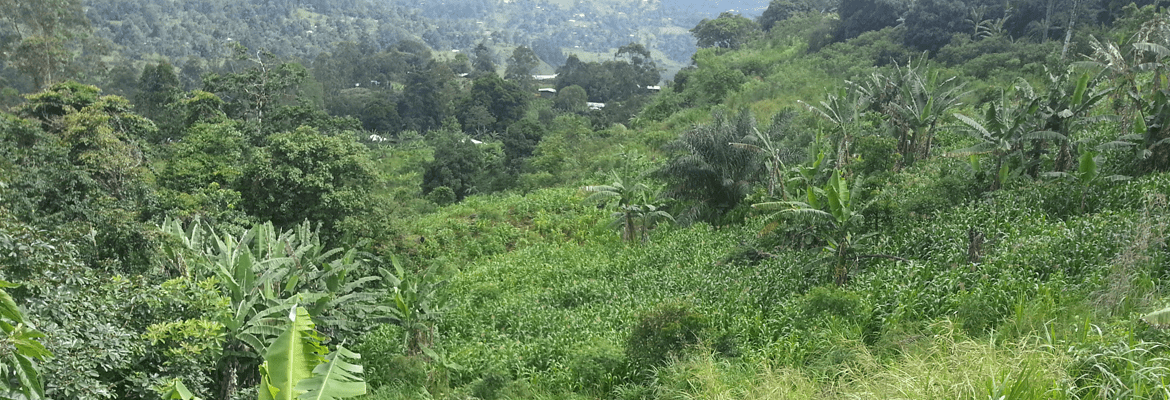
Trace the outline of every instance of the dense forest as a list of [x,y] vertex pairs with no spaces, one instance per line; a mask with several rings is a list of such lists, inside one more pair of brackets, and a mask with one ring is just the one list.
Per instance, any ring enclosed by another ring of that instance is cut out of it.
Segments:
[[774,0],[757,16],[729,12],[697,17],[655,2],[467,2],[459,7],[328,0],[184,1],[0,0],[0,399],[859,399],[1170,399],[1170,13],[1161,4],[1082,0],[1016,1]]

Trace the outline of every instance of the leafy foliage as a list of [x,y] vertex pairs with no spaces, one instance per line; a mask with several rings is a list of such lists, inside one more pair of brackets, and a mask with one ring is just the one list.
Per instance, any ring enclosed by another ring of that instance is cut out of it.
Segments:
[[362,367],[345,361],[361,357],[339,345],[336,351],[325,355],[327,349],[320,344],[321,339],[316,333],[308,312],[302,308],[294,306],[290,311],[285,329],[267,348],[261,369],[261,383],[259,389],[259,399],[264,400],[322,399],[327,400],[360,396],[366,393],[366,384],[356,375],[362,373]]
[[245,210],[262,220],[270,220],[278,226],[288,227],[305,220],[321,221],[326,238],[334,238],[338,233],[335,228],[336,223],[359,214],[370,206],[366,198],[377,180],[366,149],[350,138],[322,136],[306,126],[295,131],[276,134],[268,138],[269,145],[259,150],[242,172],[238,182]]
[[684,134],[670,146],[680,154],[654,173],[668,182],[667,195],[671,197],[689,202],[687,210],[676,214],[689,220],[716,221],[740,203],[750,191],[751,182],[760,174],[762,164],[757,161],[759,155],[754,151],[732,145],[753,134],[755,122],[750,112],[745,110],[732,118],[722,113],[715,113],[713,123],[697,126]]
[[3,332],[0,342],[6,348],[0,370],[0,394],[8,398],[18,398],[11,395],[18,393],[26,399],[39,399],[44,397],[44,385],[36,363],[53,355],[39,340],[45,335],[27,325],[22,313],[13,299],[4,289],[13,288],[19,286],[5,281],[0,281],[0,328]]

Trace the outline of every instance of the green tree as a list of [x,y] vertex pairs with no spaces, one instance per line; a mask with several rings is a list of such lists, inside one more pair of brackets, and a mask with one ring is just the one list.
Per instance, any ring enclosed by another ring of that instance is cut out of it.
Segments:
[[539,66],[540,60],[534,52],[529,48],[525,46],[517,46],[507,61],[507,66],[505,72],[505,79],[515,82],[522,88],[529,89],[532,84],[532,70]]
[[907,46],[923,51],[934,53],[950,42],[952,36],[956,33],[966,31],[968,24],[964,23],[964,17],[969,16],[969,9],[968,2],[956,0],[924,0],[913,2],[904,18],[905,30],[904,42]]
[[[148,217],[146,205],[151,203],[155,195],[145,152],[139,144],[155,133],[154,124],[131,111],[128,101],[116,96],[102,96],[96,87],[67,82],[54,85],[47,91],[28,96],[25,104],[14,111],[32,124],[6,119],[13,131],[0,133],[15,135],[14,161],[22,166],[12,184],[22,197],[19,208],[14,210],[36,225],[80,224],[95,231],[94,240],[82,249],[87,262],[116,265],[127,270],[141,272],[150,267],[153,250],[147,227],[141,223]],[[38,124],[40,129],[30,129]]]
[[786,20],[797,13],[812,11],[811,7],[806,1],[772,0],[762,14],[757,18],[757,22],[764,31],[770,31],[775,24]]
[[184,192],[193,192],[215,183],[222,187],[236,187],[237,181],[241,175],[246,142],[244,134],[238,129],[238,123],[232,122],[211,123],[200,123],[188,129],[184,136],[184,140],[172,146],[172,153],[166,165],[158,175],[159,184],[169,189]]
[[90,28],[84,14],[81,0],[2,0],[0,5],[7,23],[3,28],[9,35],[13,35],[4,52],[8,61],[13,63],[17,69],[33,78],[36,90],[65,79],[66,65],[72,60],[77,42],[89,34]]
[[402,97],[397,106],[397,113],[402,120],[403,130],[413,130],[419,132],[426,132],[441,127],[444,119],[451,114],[451,106],[450,97],[446,87],[452,76],[449,69],[444,68],[432,61],[427,68],[408,74],[405,88]]
[[588,96],[585,90],[580,86],[572,85],[560,89],[554,99],[554,107],[560,110],[567,112],[581,113],[587,110],[587,106]]
[[266,51],[258,51],[253,58],[245,47],[236,43],[233,49],[236,60],[249,65],[249,69],[239,73],[218,74],[214,73],[203,76],[203,90],[216,94],[222,98],[228,99],[223,109],[230,118],[242,120],[249,124],[249,133],[254,144],[260,145],[264,137],[264,126],[270,113],[280,105],[291,103],[296,96],[295,90],[308,76],[307,70],[299,64],[291,63],[278,63],[274,55]]
[[897,24],[900,17],[906,10],[906,3],[894,0],[842,0],[837,8],[840,16],[840,21],[837,25],[837,31],[834,36],[836,41],[844,41],[858,36],[865,32],[874,31]]
[[759,24],[741,15],[723,11],[715,20],[704,19],[690,31],[698,41],[698,47],[713,47],[733,49],[737,49],[749,40],[760,31]]
[[635,76],[627,79],[632,81],[640,89],[652,85],[657,85],[661,79],[660,72],[657,65],[653,59],[649,50],[639,43],[630,43],[619,48],[614,55],[615,59],[625,59],[632,68]]
[[137,82],[136,92],[133,101],[136,110],[145,117],[152,120],[161,127],[160,133],[169,137],[156,137],[148,138],[153,142],[159,142],[166,139],[179,139],[176,130],[181,129],[180,120],[177,114],[173,112],[174,105],[183,94],[174,67],[165,61],[154,65],[146,64]]
[[472,65],[473,69],[472,74],[477,77],[487,74],[496,74],[495,58],[492,54],[492,51],[488,48],[484,42],[480,42],[474,49],[474,58],[472,61]]
[[[520,88],[516,83],[502,79],[492,73],[476,78],[466,98],[461,102],[459,111],[460,123],[466,126],[484,126],[491,131],[502,132],[511,124],[522,119],[527,110],[528,101],[531,96]],[[494,120],[489,122],[481,115],[474,114],[476,110],[481,111],[486,110]]]
[[547,133],[547,129],[540,123],[532,119],[523,119],[509,126],[499,137],[502,143],[505,159],[505,164],[510,176],[517,176],[524,171],[526,160],[533,155],[540,142]]
[[369,207],[369,193],[377,179],[366,148],[351,138],[323,136],[307,126],[291,132],[280,133],[267,137],[268,146],[258,150],[245,167],[238,186],[244,201],[244,209],[261,220],[270,220],[278,226],[287,227],[305,220],[320,221],[323,225],[323,233],[330,239],[336,238],[335,225],[345,219],[359,214]]
[[424,193],[429,193],[440,187],[447,187],[454,192],[456,200],[460,201],[467,196],[476,192],[487,191],[491,187],[487,174],[489,167],[489,161],[483,150],[462,133],[445,130],[432,131],[430,135],[431,144],[434,148],[434,160],[425,169],[422,186]]
[[665,196],[689,202],[687,211],[674,214],[692,220],[701,220],[715,222],[738,205],[750,192],[751,184],[761,171],[760,154],[753,150],[733,145],[754,134],[755,123],[750,111],[745,109],[736,116],[730,117],[721,112],[715,112],[711,123],[697,126],[681,135],[679,139],[668,145],[677,155],[653,174],[668,182]]

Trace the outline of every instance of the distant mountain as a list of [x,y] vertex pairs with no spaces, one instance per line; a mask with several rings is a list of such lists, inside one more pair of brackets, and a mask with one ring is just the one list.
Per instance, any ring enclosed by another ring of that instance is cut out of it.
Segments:
[[673,8],[681,10],[688,10],[692,13],[712,18],[722,12],[729,11],[754,18],[760,16],[768,6],[770,2],[765,0],[724,0],[720,1],[708,0],[664,0],[663,3],[668,8]]

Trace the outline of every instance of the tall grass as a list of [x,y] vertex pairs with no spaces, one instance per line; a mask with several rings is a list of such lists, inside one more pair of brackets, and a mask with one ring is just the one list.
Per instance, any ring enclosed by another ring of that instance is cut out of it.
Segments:
[[881,365],[861,347],[860,360],[837,376],[827,378],[810,375],[808,370],[788,367],[774,368],[763,362],[732,361],[708,355],[704,355],[681,361],[659,371],[656,387],[656,398],[675,400],[704,399],[1054,399],[1071,398],[1065,389],[1073,380],[1065,371],[1072,362],[1070,357],[1043,349],[1034,338],[1008,344],[997,344],[995,340],[976,340],[965,337],[947,320],[930,326],[936,333],[919,339],[925,341],[912,351]]

